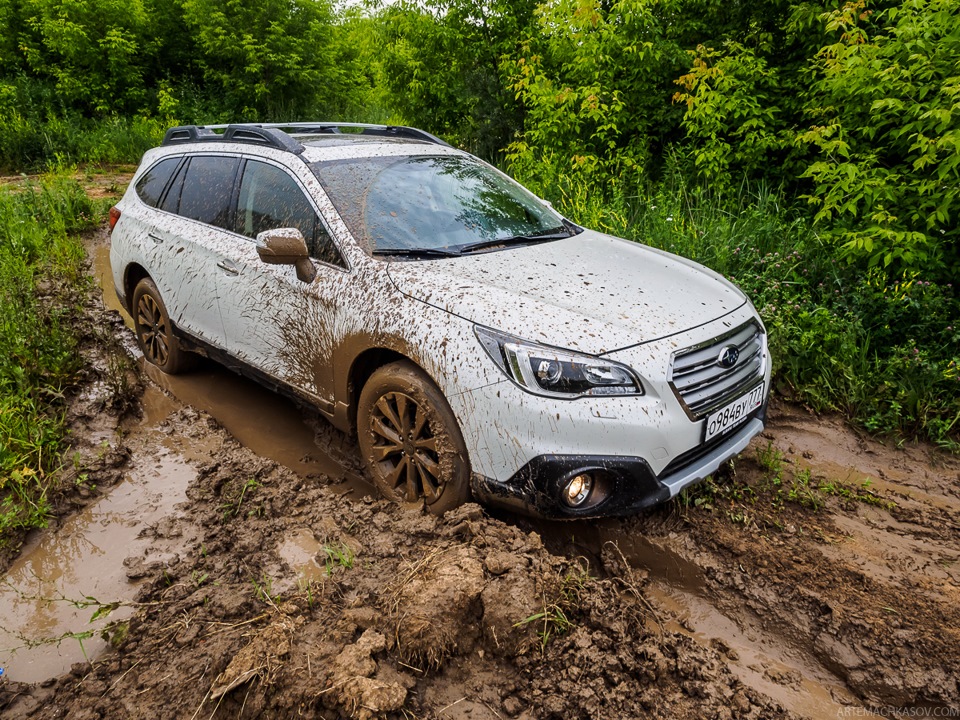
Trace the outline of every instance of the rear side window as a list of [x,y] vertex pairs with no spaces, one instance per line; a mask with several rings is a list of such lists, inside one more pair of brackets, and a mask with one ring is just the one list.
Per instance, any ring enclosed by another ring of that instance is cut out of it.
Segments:
[[152,207],[157,207],[162,193],[172,175],[180,162],[180,158],[168,158],[161,161],[148,170],[141,178],[136,185],[136,192],[144,203]]
[[172,213],[177,213],[187,165],[189,163],[183,163],[178,171],[169,188],[164,195],[161,201],[160,209]]
[[[234,183],[240,162],[238,158],[207,156],[195,156],[190,159],[179,195],[179,207],[177,211],[181,216],[226,229],[230,229],[230,207]],[[174,190],[178,189],[176,182],[167,196],[168,201]]]
[[306,240],[311,256],[332,264],[343,265],[337,250],[306,196],[297,183],[289,174],[272,165],[251,160],[246,163],[241,182],[235,226],[236,232],[254,238],[262,231],[280,228],[293,227],[299,229]]

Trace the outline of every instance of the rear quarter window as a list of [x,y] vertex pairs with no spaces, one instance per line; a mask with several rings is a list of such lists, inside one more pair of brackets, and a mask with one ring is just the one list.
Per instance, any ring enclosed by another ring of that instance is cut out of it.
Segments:
[[136,191],[141,200],[151,207],[157,207],[164,189],[180,162],[180,157],[163,159],[152,167],[141,177],[136,186]]

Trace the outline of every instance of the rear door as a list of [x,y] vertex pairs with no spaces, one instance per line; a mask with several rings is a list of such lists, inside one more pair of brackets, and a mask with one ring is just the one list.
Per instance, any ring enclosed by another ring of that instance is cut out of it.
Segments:
[[178,327],[214,347],[224,349],[227,345],[218,299],[218,276],[236,274],[225,262],[223,248],[231,242],[235,184],[240,165],[240,157],[224,155],[195,155],[188,157],[180,167],[160,203],[159,209],[168,213],[164,222],[155,227],[151,239],[164,259],[163,271],[154,277],[172,320]]
[[[236,235],[224,258],[237,270],[235,275],[218,275],[218,291],[229,351],[243,361],[299,390],[326,410],[332,409],[333,396],[331,359],[338,309],[337,298],[349,281],[349,272],[316,207],[300,182],[288,169],[265,160],[247,159],[241,171],[234,225]],[[293,266],[264,264],[257,255],[255,237],[263,230],[297,227],[305,238],[317,271],[317,278],[310,284],[298,280]]]
[[[126,293],[125,300],[130,304],[133,289],[125,286],[127,268],[131,263],[145,268],[148,274],[155,279],[162,278],[169,272],[173,257],[169,243],[164,245],[165,230],[172,221],[171,216],[160,208],[164,193],[179,168],[185,161],[182,156],[164,157],[155,163],[137,179],[135,190],[140,202],[130,201],[125,195],[122,210],[122,217],[111,236],[111,261],[116,287]],[[164,297],[165,301],[169,299],[169,291]]]

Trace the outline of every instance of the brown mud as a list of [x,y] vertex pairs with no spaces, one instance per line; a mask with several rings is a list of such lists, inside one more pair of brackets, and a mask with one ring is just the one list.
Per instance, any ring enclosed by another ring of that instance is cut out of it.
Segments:
[[[101,412],[118,393],[96,373],[74,403],[74,432],[83,454],[88,498],[65,507],[62,522],[30,539],[8,573],[0,608],[15,637],[0,643],[38,644],[10,655],[0,648],[0,713],[5,718],[421,717],[430,718],[760,718],[919,715],[960,718],[960,506],[960,460],[920,445],[897,449],[857,435],[839,421],[786,405],[773,406],[768,429],[723,478],[692,496],[626,521],[544,523],[468,505],[440,518],[396,506],[374,496],[359,476],[356,445],[320,418],[210,363],[180,379],[131,370],[125,392],[137,416]],[[115,319],[108,328],[117,339],[90,362],[108,368],[110,354],[131,346],[129,332]],[[84,600],[80,612],[55,614],[43,599]],[[102,237],[92,246],[95,273],[103,277],[105,255]],[[90,632],[79,658],[67,649],[78,640],[45,640]],[[806,504],[785,497],[796,487]],[[802,479],[819,490],[804,496]],[[88,623],[99,608],[112,612]]]

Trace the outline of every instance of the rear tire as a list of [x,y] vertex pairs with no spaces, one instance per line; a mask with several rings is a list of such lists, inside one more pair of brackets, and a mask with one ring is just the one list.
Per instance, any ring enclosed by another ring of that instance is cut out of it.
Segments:
[[457,420],[441,391],[423,371],[410,362],[400,360],[375,371],[362,390],[358,406],[358,438],[364,464],[370,478],[385,497],[396,502],[419,503],[432,513],[441,514],[466,502],[470,495],[470,469],[467,451]]
[[133,293],[132,304],[134,327],[138,343],[146,359],[167,374],[174,375],[187,370],[193,363],[194,356],[182,348],[174,333],[165,305],[153,280],[148,277],[138,283]]

